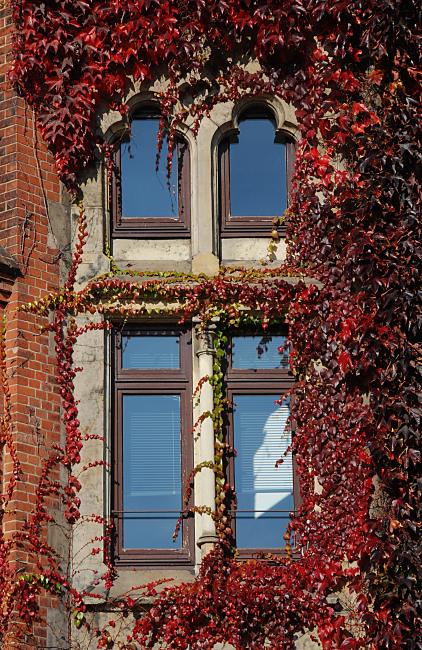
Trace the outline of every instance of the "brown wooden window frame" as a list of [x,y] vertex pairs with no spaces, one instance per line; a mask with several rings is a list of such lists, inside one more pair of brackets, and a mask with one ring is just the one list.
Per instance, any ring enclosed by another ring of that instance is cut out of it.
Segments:
[[[220,142],[218,148],[218,168],[220,233],[223,238],[246,237],[269,237],[273,226],[274,218],[282,215],[232,216],[230,210],[230,143],[239,135],[240,131],[238,128],[231,130]],[[289,195],[294,168],[296,144],[291,135],[281,129],[275,129],[276,142],[285,143],[286,169],[286,186],[287,208],[289,204]],[[268,119],[275,122],[270,109],[260,106],[250,108],[240,116],[239,120]],[[282,236],[286,231],[286,223],[275,227]]]
[[[112,450],[113,483],[112,498],[112,514],[115,525],[114,556],[115,565],[120,567],[165,566],[193,566],[195,561],[194,520],[192,513],[183,518],[181,530],[182,548],[151,549],[145,548],[125,549],[122,544],[123,510],[123,395],[152,395],[179,394],[181,398],[181,437],[182,499],[187,480],[193,468],[192,407],[192,361],[190,353],[191,347],[191,332],[175,326],[142,325],[132,325],[113,332],[113,384],[114,396],[112,410],[114,426]],[[178,335],[180,343],[180,369],[123,369],[122,361],[121,336],[137,334],[154,336],[163,335]]]
[[[233,395],[245,394],[264,395],[277,394],[281,397],[294,386],[294,378],[289,368],[267,369],[233,369],[232,363],[231,345],[227,357],[227,364],[225,380],[226,386],[226,393],[229,403],[233,405]],[[240,548],[236,546],[238,560],[244,560],[255,558],[259,555],[283,556],[286,552],[281,548]],[[230,337],[243,336],[278,336],[285,336],[288,332],[284,328],[265,333],[248,330],[232,331]],[[230,407],[226,420],[226,438],[229,445],[232,449],[236,448],[234,432],[234,409]],[[294,454],[292,461],[293,475],[293,499],[295,511],[299,508],[301,501],[299,481]],[[235,458],[232,454],[227,461],[226,472],[229,483],[236,489]],[[236,508],[231,513],[231,524],[234,540],[236,540]],[[290,426],[292,434],[294,436],[294,426],[291,421]]]
[[[178,135],[175,146],[178,159],[178,217],[167,216],[145,217],[141,215],[134,217],[126,217],[122,213],[121,147],[117,147],[113,157],[113,168],[110,187],[111,236],[115,238],[146,239],[156,239],[189,238],[191,229],[191,178],[190,151],[188,142]],[[160,117],[158,109],[154,105],[142,107],[133,114],[132,121],[139,119],[156,119]],[[129,136],[121,141],[122,144],[130,140]],[[164,149],[162,155],[166,155]]]

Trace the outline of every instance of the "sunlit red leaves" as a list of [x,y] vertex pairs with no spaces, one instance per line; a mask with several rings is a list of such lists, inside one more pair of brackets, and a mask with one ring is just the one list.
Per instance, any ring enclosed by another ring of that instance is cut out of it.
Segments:
[[340,354],[338,358],[338,362],[339,366],[343,373],[347,372],[347,371],[352,365],[351,359],[350,355],[348,351],[344,350]]

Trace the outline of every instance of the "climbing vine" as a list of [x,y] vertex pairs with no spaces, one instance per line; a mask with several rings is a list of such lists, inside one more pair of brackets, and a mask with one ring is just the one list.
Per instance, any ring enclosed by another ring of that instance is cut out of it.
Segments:
[[[175,304],[174,313],[184,322],[198,315],[203,323],[218,312],[226,324],[237,323],[245,309],[258,316],[263,328],[282,318],[289,326],[291,369],[297,379],[292,414],[296,429],[293,445],[304,501],[291,523],[301,555],[293,561],[289,554],[272,562],[236,563],[224,539],[205,559],[193,584],[164,588],[148,612],[138,618],[127,640],[141,647],[212,648],[216,641],[231,642],[235,648],[293,648],[297,635],[311,629],[325,648],[419,648],[420,602],[417,598],[420,455],[418,396],[420,232],[416,170],[418,162],[417,3],[411,0],[353,2],[248,0],[109,0],[14,0],[16,43],[10,78],[36,112],[40,131],[55,157],[59,176],[76,198],[80,192],[81,171],[101,155],[110,158],[110,150],[100,134],[101,111],[115,109],[126,115],[125,97],[131,85],[152,80],[159,64],[168,72],[168,86],[159,96],[162,120],[158,146],[167,130],[170,153],[177,124],[188,123],[195,134],[202,118],[219,102],[272,93],[295,106],[300,132],[292,198],[287,219],[288,262],[278,269],[222,270],[214,279],[180,274],[150,274],[148,281],[115,269],[75,290],[76,276],[87,233],[82,205],[78,241],[68,279],[62,290],[21,308],[43,315],[54,313],[49,326],[56,343],[57,371],[66,429],[66,444],[47,459],[38,486],[36,507],[19,539],[0,539],[2,634],[7,631],[14,605],[26,625],[37,616],[37,596],[43,589],[53,591],[73,610],[77,626],[85,625],[86,594],[77,592],[44,538],[48,516],[44,502],[50,494],[63,499],[67,521],[73,526],[80,519],[77,469],[83,441],[73,389],[75,373],[72,354],[78,338],[91,328],[106,328],[110,318],[160,313],[159,301]],[[218,440],[216,466],[219,505],[215,517],[223,531],[227,487],[220,469],[226,444],[220,433],[223,404],[217,354],[213,380],[217,399],[212,415]],[[20,475],[11,432],[13,407],[9,399],[4,351],[0,360],[6,404],[0,438],[15,467],[2,500],[4,513]],[[28,548],[39,573],[17,578],[8,562],[13,545]],[[113,647],[112,625],[96,631],[99,647]],[[339,611],[338,594],[346,590],[355,604],[348,615]],[[101,531],[94,545],[110,543],[109,523],[97,518]],[[130,594],[117,604],[124,613],[137,607],[139,601]],[[105,318],[79,327],[75,317],[92,312]],[[60,465],[68,472],[65,485],[52,481],[52,469]],[[251,73],[239,62],[256,58],[263,71]],[[115,575],[109,552],[104,582],[110,586]],[[288,283],[282,276],[300,276],[297,284]],[[155,594],[156,585],[148,585],[142,593]],[[383,496],[382,508],[373,506]]]

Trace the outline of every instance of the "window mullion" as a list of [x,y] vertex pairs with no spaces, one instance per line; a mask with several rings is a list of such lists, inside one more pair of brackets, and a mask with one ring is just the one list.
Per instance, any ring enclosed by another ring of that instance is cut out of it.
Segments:
[[[211,377],[213,373],[214,343],[216,324],[212,323],[203,326],[198,326],[197,335],[198,348],[197,353],[199,368],[199,378]],[[215,435],[212,417],[206,417],[201,423],[200,434],[200,463],[213,463],[215,459]],[[198,505],[203,506],[211,512],[215,512],[215,474],[213,469],[205,466],[201,470],[199,478],[201,489],[201,501]],[[209,551],[217,540],[215,521],[207,511],[201,515],[202,531],[197,543],[201,549],[203,557]],[[200,394],[200,414],[211,413],[214,407],[213,387],[208,379],[201,385]]]

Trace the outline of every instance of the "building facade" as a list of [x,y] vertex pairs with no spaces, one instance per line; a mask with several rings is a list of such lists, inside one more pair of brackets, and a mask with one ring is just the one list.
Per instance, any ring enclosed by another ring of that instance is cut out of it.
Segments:
[[[82,428],[99,437],[84,444],[82,466],[100,458],[108,463],[90,469],[81,480],[81,512],[88,518],[93,511],[112,518],[115,528],[113,552],[118,575],[111,591],[103,594],[105,603],[127,592],[133,584],[171,577],[173,584],[193,580],[204,556],[219,539],[212,513],[217,511],[215,470],[216,442],[212,417],[215,401],[213,380],[216,340],[221,327],[217,309],[211,319],[199,314],[181,324],[178,300],[141,298],[129,316],[119,317],[120,300],[108,305],[114,327],[112,332],[94,331],[85,334],[76,349],[75,364],[84,368],[75,385]],[[154,170],[159,116],[157,98],[167,82],[161,78],[146,86],[134,86],[126,98],[128,113],[108,112],[100,122],[105,141],[116,146],[112,174],[105,165],[87,171],[82,190],[89,234],[78,276],[80,289],[110,269],[110,259],[119,278],[141,283],[150,280],[194,285],[201,278],[216,279],[224,270],[274,268],[274,278],[285,256],[284,229],[273,232],[288,203],[288,193],[297,132],[293,108],[274,97],[261,96],[251,100],[217,105],[193,137],[189,124],[179,126],[171,176],[167,179],[165,142],[158,171]],[[278,470],[275,463],[289,447],[288,401],[275,404],[294,385],[285,348],[286,328],[280,318],[266,333],[255,323],[232,329],[225,374],[227,396],[232,404],[225,427],[228,444],[237,450],[225,471],[228,483],[236,483],[238,513],[231,519],[240,558],[257,557],[260,552],[279,552],[290,513],[298,502],[299,490],[294,474],[294,462],[289,452]],[[87,543],[99,533],[96,521],[77,524],[78,534],[72,543],[79,590],[95,590],[98,577],[106,571],[102,554],[88,555]],[[190,476],[193,488],[178,537],[172,539]],[[249,189],[248,205],[235,205]],[[268,196],[268,208],[255,208]],[[98,625],[107,616],[96,612]],[[73,232],[79,214],[75,206]]]
[[[213,376],[221,325],[218,310],[210,302],[208,319],[199,314],[181,325],[178,301],[143,301],[141,296],[130,317],[118,318],[114,304],[107,314],[113,330],[91,329],[75,346],[74,363],[84,369],[74,380],[81,430],[86,435],[80,461],[80,520],[72,527],[65,523],[61,499],[48,498],[51,519],[45,539],[66,561],[70,583],[85,596],[91,625],[101,627],[114,603],[134,585],[169,578],[176,583],[193,580],[204,556],[219,539],[214,515],[219,506],[215,474],[216,442],[212,414],[215,404]],[[101,163],[83,171],[82,196],[89,234],[78,269],[76,290],[81,291],[112,268],[140,282],[165,277],[171,285],[179,280],[194,286],[197,278],[217,278],[223,270],[278,268],[285,257],[283,214],[287,208],[297,130],[293,108],[270,95],[215,106],[194,137],[189,123],[179,125],[170,176],[165,167],[165,146],[157,171],[155,162],[159,115],[157,98],[168,82],[163,76],[146,85],[133,84],[126,98],[127,114],[109,111],[100,118],[99,130],[115,151],[112,169]],[[3,29],[0,163],[2,176],[0,248],[1,305],[7,317],[6,338],[7,370],[13,407],[13,436],[23,475],[22,488],[15,491],[4,524],[5,538],[22,529],[37,498],[37,482],[43,461],[64,436],[56,374],[53,334],[37,330],[48,321],[17,310],[18,304],[35,302],[50,292],[57,292],[66,280],[77,231],[78,210],[59,183],[52,160],[40,140],[31,110],[11,89],[6,79],[11,47],[11,17],[3,11]],[[254,311],[245,307],[245,324],[231,327],[224,364],[228,418],[224,420],[225,444],[236,450],[223,470],[225,483],[236,485],[237,499],[227,524],[236,540],[240,560],[281,548],[289,514],[298,505],[299,491],[291,455],[287,394],[293,383],[285,347],[286,329],[280,317],[265,333],[252,319],[259,314],[259,304]],[[18,644],[42,648],[97,647],[92,633],[69,626],[67,613],[53,594],[40,598],[41,623]],[[103,546],[104,522],[112,521],[111,555],[118,575],[111,588],[100,582],[108,567]],[[26,575],[30,575],[34,559],[16,549],[10,559]],[[4,486],[15,469],[6,452],[3,461]],[[182,513],[179,535],[173,542],[172,534]],[[299,647],[311,647],[314,643],[304,639]],[[184,504],[188,482],[193,491]],[[277,461],[284,453],[283,466],[276,470]],[[14,648],[13,637],[5,641]]]

